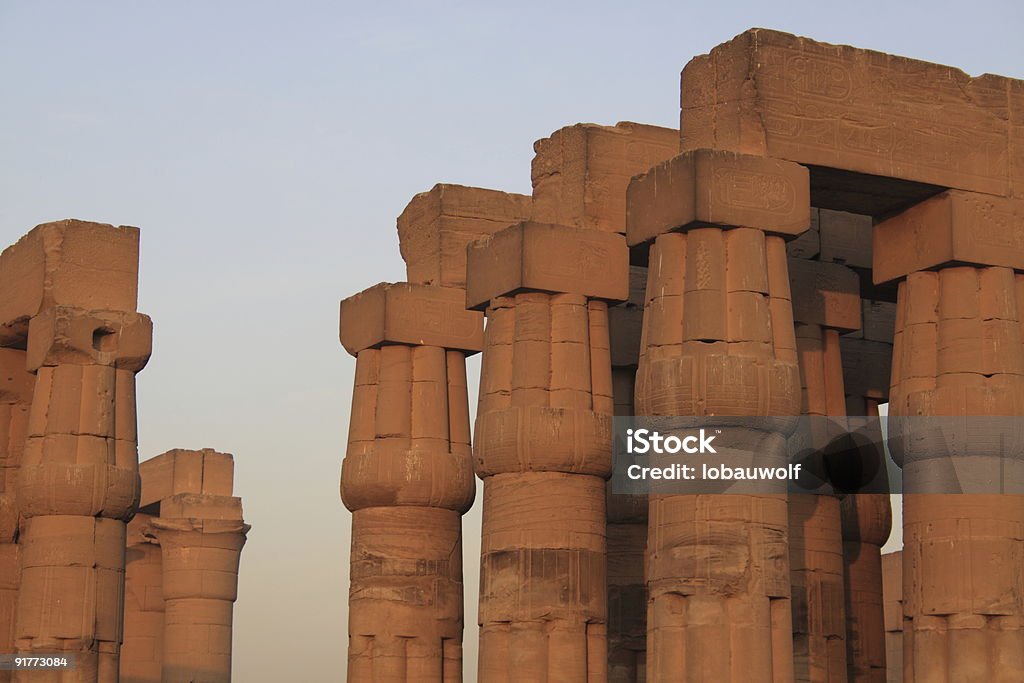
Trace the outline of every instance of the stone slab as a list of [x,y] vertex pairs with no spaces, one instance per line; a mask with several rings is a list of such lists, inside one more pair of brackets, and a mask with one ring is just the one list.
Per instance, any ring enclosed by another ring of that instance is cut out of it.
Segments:
[[821,326],[844,331],[855,330],[861,328],[861,306],[859,277],[855,271],[842,265],[794,258],[788,258],[788,266],[794,322]]
[[1002,266],[1024,271],[1024,200],[997,197],[975,193],[950,190],[913,206],[905,211],[876,225],[874,231],[873,279],[876,284],[894,280],[915,272],[955,263],[983,266]]
[[133,312],[137,309],[139,245],[139,229],[134,227],[116,227],[106,224],[69,219],[37,226],[0,255],[0,326],[10,326],[23,322],[47,308],[60,305],[85,309]]
[[681,148],[716,147],[825,167],[1006,196],[1021,179],[1018,162],[1024,155],[1024,146],[1013,132],[1024,118],[1024,89],[1019,81],[995,75],[970,76],[959,69],[848,46],[827,44],[777,31],[754,28],[688,62],[682,77]]
[[525,222],[476,242],[469,246],[466,308],[482,311],[492,299],[530,290],[535,291],[578,294],[597,299],[619,302],[627,300],[630,293],[629,259],[625,239],[617,233],[532,222]]
[[666,232],[704,226],[731,226],[750,227],[785,235],[798,235],[810,227],[809,175],[806,168],[789,162],[719,150],[701,149],[684,153],[660,164],[631,182],[627,191],[627,240],[630,246],[647,242]]
[[483,317],[480,313],[465,310],[465,293],[460,289],[405,283],[381,283],[340,302],[340,340],[345,349],[352,355],[357,355],[360,351],[390,343],[437,347],[474,353],[480,351],[483,345]]

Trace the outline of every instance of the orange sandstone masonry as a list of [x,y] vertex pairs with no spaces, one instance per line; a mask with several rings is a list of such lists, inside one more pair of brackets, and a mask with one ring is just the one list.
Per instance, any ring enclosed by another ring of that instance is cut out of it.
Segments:
[[156,466],[171,454],[138,466],[134,376],[149,362],[153,323],[136,311],[139,230],[68,219],[38,226],[0,256],[0,654],[67,657],[74,665],[65,669],[0,671],[0,681],[82,683],[164,681],[229,681],[231,673],[231,608],[244,529],[237,497],[227,506],[218,501],[231,493],[231,456],[210,455],[210,468],[163,482]]
[[483,347],[483,314],[465,309],[466,243],[527,218],[530,198],[477,188],[437,184],[431,191],[415,196],[398,220],[399,239],[410,283],[379,284],[341,302],[341,343],[357,360],[347,453],[342,468],[341,492],[344,503],[353,513],[349,623],[348,674],[351,681],[462,681],[463,598],[461,548],[461,517],[475,497],[471,457],[466,358]]
[[[1021,252],[1024,84],[998,76],[970,77],[953,68],[754,28],[692,60],[682,72],[680,131],[634,124],[566,126],[534,145],[531,198],[442,184],[414,199],[398,221],[409,284],[381,285],[345,302],[342,341],[359,358],[343,496],[354,514],[350,681],[456,681],[461,671],[461,570],[438,549],[459,548],[459,515],[471,502],[470,469],[484,480],[479,681],[664,681],[837,683],[1015,681],[1024,678],[1024,586],[1019,572],[1024,506],[1019,496],[905,495],[903,555],[881,557],[891,526],[890,498],[882,492],[829,497],[769,494],[618,496],[609,489],[612,415],[770,416],[760,443],[783,448],[792,415],[835,416],[835,430],[812,436],[823,441],[863,426],[889,400],[891,416],[1021,415],[1024,404],[1024,257]],[[936,443],[890,422],[890,444],[907,486],[942,485],[927,463]],[[465,383],[439,391],[467,354],[482,348],[482,375],[471,459],[467,417],[457,418]]]

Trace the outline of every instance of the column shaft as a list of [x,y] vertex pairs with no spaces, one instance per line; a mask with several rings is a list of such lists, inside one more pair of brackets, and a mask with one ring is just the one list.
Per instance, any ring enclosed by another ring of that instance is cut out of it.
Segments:
[[[1019,568],[1024,551],[1024,497],[1017,495],[965,495],[913,492],[931,471],[927,460],[930,454],[903,437],[898,454],[908,492],[903,498],[904,680],[949,683],[965,681],[1007,681],[1024,679],[1024,586]],[[1021,345],[1024,283],[1008,268],[963,266],[910,274],[899,284],[890,416],[940,416],[1021,415],[1024,402],[1024,349]],[[984,439],[974,439],[958,458],[984,453]],[[913,422],[904,425],[905,436],[912,435]]]
[[[29,329],[29,366],[37,374],[18,488],[19,511],[25,519],[21,540],[21,577],[16,632],[17,649],[27,654],[64,653],[76,655],[77,668],[46,673],[46,680],[117,682],[122,626],[126,520],[133,514],[139,497],[135,399],[135,375],[149,359],[152,327],[147,317],[132,313],[89,312],[58,306],[32,319]],[[44,680],[37,672],[18,671],[14,681]]]
[[480,680],[490,682],[605,681],[607,676],[606,536],[605,479],[610,473],[610,437],[612,397],[607,304],[576,294],[527,293],[493,299],[489,305],[475,445],[478,475],[484,479],[484,494],[480,618],[481,629]]
[[[237,596],[237,579],[240,555],[248,527],[239,520],[159,517],[152,520],[149,532],[160,542],[162,569],[162,590],[164,601],[162,683],[231,683],[231,667],[233,606]],[[200,501],[207,496],[187,494],[192,499]]]
[[[26,353],[19,349],[0,348],[0,652],[15,652],[15,628],[20,578],[20,548],[17,542],[19,519],[16,497],[17,476],[25,443],[29,409],[34,378],[26,369]],[[0,683],[7,683],[13,679],[13,671],[0,671]]]
[[[462,289],[400,284],[377,286],[342,303],[342,341],[357,358],[348,447],[342,470],[341,494],[346,507],[353,512],[349,604],[348,680],[388,683],[432,683],[462,681],[463,586],[460,518],[474,499],[465,361],[468,351],[448,349],[444,346],[394,342],[385,336],[379,344],[350,344],[370,316],[354,315],[379,290],[386,315],[406,304],[413,337],[427,327],[420,308],[431,305],[439,316],[451,315],[453,347],[463,321],[478,350],[481,340],[482,315],[464,311]],[[410,306],[396,297],[406,296]]]
[[[755,229],[694,228],[687,232],[660,234],[651,248],[644,326],[645,345],[637,378],[637,412],[648,415],[796,415],[799,410],[799,384],[784,240]],[[651,498],[649,517],[648,568],[648,681],[780,682],[794,680],[786,499],[784,490],[776,495],[666,495]],[[766,439],[778,441],[784,437],[765,433]]]

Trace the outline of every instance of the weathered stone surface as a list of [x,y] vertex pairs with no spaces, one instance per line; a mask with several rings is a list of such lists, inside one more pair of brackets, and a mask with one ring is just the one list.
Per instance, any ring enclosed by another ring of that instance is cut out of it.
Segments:
[[65,220],[39,225],[0,255],[0,291],[5,292],[0,302],[0,326],[10,326],[24,321],[49,307],[60,305],[88,310],[136,311],[137,302],[139,230],[133,227],[114,227],[110,225],[76,220]]
[[1000,195],[1010,195],[1012,185],[1020,180],[1015,161],[1023,152],[1010,128],[1020,125],[1021,82],[989,74],[973,78],[958,69],[852,47],[831,45],[767,29],[752,29],[694,59],[684,68],[682,82],[682,148],[714,147],[812,165]]
[[547,138],[537,141],[534,146],[536,154],[532,163],[533,205],[532,221],[621,233],[625,233],[626,209],[625,190],[632,177],[677,154],[679,147],[677,130],[622,121],[614,126],[601,126],[593,124],[578,124],[560,129]]
[[859,277],[852,269],[836,264],[792,258],[788,261],[790,291],[800,293],[793,296],[793,319],[798,322],[817,325],[843,331],[858,330],[861,326],[861,306]]
[[340,311],[340,342],[350,354],[357,355],[360,351],[390,343],[430,346],[476,352],[483,347],[483,317],[480,313],[465,310],[465,295],[461,289],[402,283],[381,283],[341,301]]
[[660,164],[632,181],[627,192],[627,241],[631,246],[646,242],[665,232],[703,226],[748,227],[786,235],[797,235],[810,227],[809,183],[807,170],[799,165],[777,160],[719,150],[699,149],[684,153]]
[[437,184],[431,190],[415,195],[398,219],[397,224],[401,254],[407,266],[408,282],[453,287],[465,287],[466,253],[468,243],[530,218],[531,197],[487,189],[448,184]]
[[177,494],[187,493],[232,496],[234,464],[232,455],[210,449],[193,450],[175,449],[140,463],[140,476],[142,482],[140,508],[145,507]]
[[960,263],[984,266],[1004,266],[1024,271],[1024,200],[1003,198],[961,191],[948,191],[918,204],[875,226],[874,240],[876,245],[873,261],[873,279],[875,283],[887,282],[912,273],[954,263]]
[[629,295],[629,265],[628,252],[624,238],[616,233],[531,222],[525,222],[473,243],[469,248],[466,299],[466,309],[483,310],[491,300],[523,291],[534,291],[584,295],[591,298],[615,302],[627,300]]
[[902,583],[903,577],[902,550],[882,555],[882,573],[886,652],[886,683],[903,683],[903,598]]
[[820,246],[820,260],[838,263],[848,266],[867,269],[872,267],[872,229],[873,225],[871,216],[827,209],[819,209]]

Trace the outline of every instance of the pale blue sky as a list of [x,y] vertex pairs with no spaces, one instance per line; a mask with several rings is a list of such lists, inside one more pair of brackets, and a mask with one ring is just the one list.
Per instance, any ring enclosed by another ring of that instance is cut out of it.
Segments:
[[[393,221],[411,196],[441,180],[528,193],[532,142],[567,123],[629,120],[677,126],[679,71],[688,59],[754,25],[956,65],[975,75],[987,71],[1024,78],[1024,3],[1007,2],[675,2],[360,3],[328,2],[0,2],[0,244],[6,245],[38,223],[68,216],[142,227],[141,309],[156,320],[154,358],[139,380],[141,451],[146,458],[173,447],[213,447],[236,454],[236,487],[253,528],[245,553],[236,621],[235,680],[247,683],[342,680],[349,521],[337,495],[354,364],[337,343],[337,300],[379,281],[404,278]],[[467,598],[467,672],[475,672],[475,603]],[[476,553],[478,507],[466,518],[467,554]],[[475,588],[475,566],[467,564],[467,587]]]

